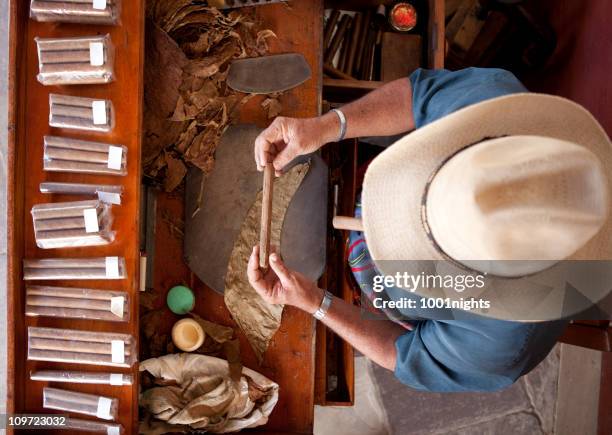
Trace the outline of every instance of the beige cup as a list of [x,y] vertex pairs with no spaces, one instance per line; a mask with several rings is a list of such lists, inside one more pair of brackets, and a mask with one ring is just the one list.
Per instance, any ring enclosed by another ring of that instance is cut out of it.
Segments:
[[175,345],[180,349],[186,352],[192,352],[199,348],[203,343],[205,338],[205,334],[201,326],[194,320],[190,318],[184,318],[175,323],[172,329],[172,339]]

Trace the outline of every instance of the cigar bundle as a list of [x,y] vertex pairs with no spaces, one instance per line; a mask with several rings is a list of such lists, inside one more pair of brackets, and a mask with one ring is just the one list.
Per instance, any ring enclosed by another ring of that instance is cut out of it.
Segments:
[[129,298],[126,292],[63,287],[41,286],[27,286],[26,291],[26,316],[45,316],[54,317],[77,318],[92,320],[129,321]]
[[67,371],[43,370],[30,372],[30,379],[37,381],[51,382],[74,383],[89,384],[110,385],[114,386],[133,385],[133,379],[132,375],[128,374],[101,372]]
[[126,278],[126,270],[125,259],[121,257],[92,257],[90,258],[56,258],[34,259],[26,259],[23,261],[24,269],[24,280],[67,280],[112,279],[122,279]]
[[114,108],[111,101],[55,94],[49,94],[49,103],[50,107],[49,122],[50,126],[60,128],[74,129],[98,132],[110,132],[114,127]]
[[36,21],[45,22],[61,22],[74,23],[115,25],[119,23],[120,11],[120,0],[32,0],[30,6],[30,17]]
[[102,36],[58,38],[35,38],[38,53],[39,67],[38,81],[44,85],[60,85],[108,83],[114,80],[114,49],[109,34]]
[[118,411],[118,400],[115,398],[111,398],[55,388],[45,387],[43,390],[43,408],[48,409],[52,409],[78,413],[95,417],[106,420],[116,420]]
[[28,360],[48,361],[100,365],[120,367],[131,367],[136,360],[135,341],[131,335],[125,334],[50,328],[28,327]]
[[99,433],[107,435],[120,435],[124,433],[124,427],[120,424],[108,423],[99,421],[79,419],[71,417],[67,419],[65,424],[61,429],[71,429],[82,432],[86,432]]
[[98,200],[83,201],[50,203],[34,205],[31,210],[35,236],[37,246],[43,249],[104,245],[113,242],[116,233],[111,230],[112,220],[111,205]]
[[118,175],[127,175],[127,146],[72,139],[55,136],[44,136],[44,153],[43,168],[47,171]]

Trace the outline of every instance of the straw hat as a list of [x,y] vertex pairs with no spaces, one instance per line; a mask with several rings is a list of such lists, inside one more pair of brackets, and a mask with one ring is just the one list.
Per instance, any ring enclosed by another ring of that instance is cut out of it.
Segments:
[[567,295],[564,290],[569,279],[568,269],[554,268],[562,260],[612,260],[612,225],[609,196],[611,191],[612,147],[607,134],[590,113],[577,104],[560,97],[538,94],[515,94],[485,101],[462,109],[409,134],[377,156],[366,171],[362,196],[362,221],[368,248],[379,270],[387,276],[408,269],[418,270],[415,260],[439,260],[444,263],[437,271],[453,269],[457,273],[484,273],[496,279],[484,288],[460,293],[443,289],[421,288],[416,292],[426,297],[437,296],[463,298],[488,296],[492,306],[480,312],[496,318],[546,320],[587,308],[589,302],[598,302],[609,293],[612,280],[580,292],[587,299],[582,305],[567,309]]

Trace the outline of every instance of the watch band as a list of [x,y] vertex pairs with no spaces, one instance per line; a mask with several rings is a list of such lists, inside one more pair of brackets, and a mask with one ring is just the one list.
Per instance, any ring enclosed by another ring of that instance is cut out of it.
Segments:
[[333,108],[335,109],[331,109],[331,111],[335,112],[339,118],[340,122],[340,133],[338,138],[337,141],[342,141],[345,137],[347,129],[347,122],[346,117],[343,112],[339,109]]
[[326,315],[331,305],[332,300],[333,296],[329,291],[325,291],[325,293],[322,301],[320,306],[316,312],[312,315],[318,320],[322,320]]

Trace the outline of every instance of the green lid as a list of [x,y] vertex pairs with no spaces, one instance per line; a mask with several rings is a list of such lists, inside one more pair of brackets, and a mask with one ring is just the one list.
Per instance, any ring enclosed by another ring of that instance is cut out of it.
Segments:
[[195,298],[192,290],[185,286],[179,285],[171,288],[167,295],[167,304],[171,311],[177,314],[181,315],[185,314],[189,312],[194,308],[195,302]]

